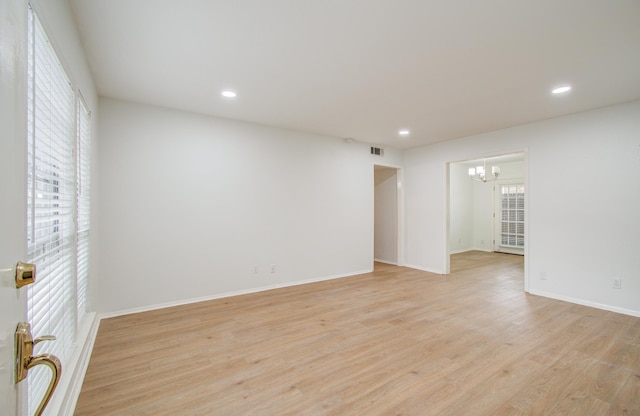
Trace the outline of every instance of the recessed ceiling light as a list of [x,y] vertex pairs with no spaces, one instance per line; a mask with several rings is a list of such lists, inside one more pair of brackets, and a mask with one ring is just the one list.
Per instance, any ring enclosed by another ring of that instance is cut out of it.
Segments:
[[225,90],[221,92],[221,95],[227,98],[234,98],[237,96],[236,92],[229,90]]
[[410,131],[406,129],[401,129],[403,130],[399,130],[398,134],[402,136],[406,136],[410,134]]
[[554,89],[552,91],[553,94],[561,94],[570,91],[572,87],[570,86],[562,86]]

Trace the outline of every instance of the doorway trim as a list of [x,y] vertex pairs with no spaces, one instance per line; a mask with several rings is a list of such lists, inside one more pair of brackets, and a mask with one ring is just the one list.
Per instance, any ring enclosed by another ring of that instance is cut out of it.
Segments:
[[465,158],[451,161],[445,163],[445,187],[446,185],[445,206],[446,217],[445,226],[445,248],[444,253],[445,257],[444,261],[445,267],[444,274],[447,275],[451,273],[450,262],[451,253],[450,242],[450,210],[451,184],[450,171],[451,165],[479,159],[484,159],[515,154],[523,154],[524,168],[524,183],[526,191],[525,204],[525,236],[524,259],[524,291],[529,293],[529,247],[530,249],[529,228],[530,198],[529,174],[528,147],[508,151],[489,153],[466,157]]
[[404,185],[403,168],[397,165],[380,163],[373,163],[372,173],[374,174],[374,198],[373,205],[374,213],[373,217],[372,236],[371,258],[375,263],[375,171],[376,167],[395,169],[396,173],[396,184],[397,188],[396,197],[396,240],[396,266],[404,266],[404,225],[405,221],[404,208]]

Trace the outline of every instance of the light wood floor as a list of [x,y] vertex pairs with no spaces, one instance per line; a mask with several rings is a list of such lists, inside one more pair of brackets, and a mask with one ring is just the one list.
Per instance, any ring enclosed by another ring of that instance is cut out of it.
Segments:
[[75,415],[502,415],[640,415],[640,319],[525,294],[523,290],[523,258],[511,255],[471,252],[452,256],[452,275],[444,276],[378,263],[370,274],[102,320]]

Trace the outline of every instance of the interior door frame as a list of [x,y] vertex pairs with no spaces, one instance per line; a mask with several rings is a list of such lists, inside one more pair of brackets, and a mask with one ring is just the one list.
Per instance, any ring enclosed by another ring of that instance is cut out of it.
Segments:
[[451,273],[450,252],[450,197],[451,189],[450,168],[451,164],[460,163],[475,160],[522,153],[524,164],[524,182],[526,195],[525,200],[525,237],[524,260],[524,291],[530,293],[529,276],[529,253],[530,249],[529,228],[530,203],[531,195],[529,183],[530,179],[529,168],[529,152],[527,147],[513,150],[465,157],[457,160],[450,161],[445,163],[445,211],[446,215],[445,228],[445,240],[444,261],[445,269],[443,274],[447,275]]
[[[396,184],[397,188],[396,197],[396,210],[397,214],[396,223],[396,260],[397,266],[404,266],[404,225],[405,221],[404,214],[404,200],[403,177],[403,172],[402,167],[396,165],[380,163],[374,163],[373,166],[372,172],[375,176],[375,170],[376,166],[385,168],[394,169],[396,172]],[[372,238],[371,257],[375,262],[375,213],[374,211],[372,231]],[[374,183],[374,195],[373,208],[375,212],[375,180]]]

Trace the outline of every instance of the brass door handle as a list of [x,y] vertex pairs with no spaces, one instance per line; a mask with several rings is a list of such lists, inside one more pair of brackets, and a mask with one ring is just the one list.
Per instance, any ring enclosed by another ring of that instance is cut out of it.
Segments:
[[15,279],[16,283],[16,288],[20,288],[27,285],[35,282],[36,274],[36,265],[28,263],[18,262],[16,265]]
[[28,370],[39,365],[46,365],[52,370],[52,377],[45,394],[35,413],[35,416],[40,416],[48,403],[60,379],[62,370],[60,361],[56,356],[49,354],[44,354],[33,356],[33,346],[44,341],[52,341],[56,339],[55,336],[47,336],[39,337],[34,340],[31,333],[31,329],[29,323],[20,322],[16,330],[16,384],[26,378],[28,374]]

